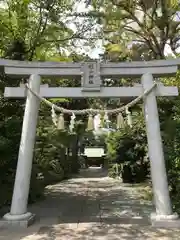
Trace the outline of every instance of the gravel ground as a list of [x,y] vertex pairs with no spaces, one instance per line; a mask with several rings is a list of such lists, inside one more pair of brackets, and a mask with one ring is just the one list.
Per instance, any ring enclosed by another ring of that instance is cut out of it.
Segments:
[[47,187],[46,195],[46,199],[29,207],[30,211],[36,214],[37,220],[33,225],[26,229],[9,230],[5,229],[0,229],[0,240],[67,240],[71,239],[78,240],[107,240],[105,239],[114,240],[118,239],[125,240],[135,239],[142,240],[151,239],[164,240],[171,239],[180,240],[180,229],[175,229],[169,230],[153,228],[150,223],[149,217],[153,209],[151,202],[141,199],[139,192],[144,188],[144,185],[138,185],[134,186],[126,184],[122,184],[119,180],[114,180],[107,177],[105,172],[98,168],[91,168],[82,171],[78,177]]

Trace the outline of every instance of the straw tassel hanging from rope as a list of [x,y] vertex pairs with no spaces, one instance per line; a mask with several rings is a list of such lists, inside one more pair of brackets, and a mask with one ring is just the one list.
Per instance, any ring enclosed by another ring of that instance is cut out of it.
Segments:
[[132,120],[131,113],[128,108],[127,106],[126,110],[127,120],[128,125],[131,127],[132,127]]
[[121,112],[117,115],[117,129],[125,128],[124,127],[125,125],[123,116]]
[[94,129],[94,122],[93,115],[91,114],[89,114],[87,126],[87,131],[93,131]]

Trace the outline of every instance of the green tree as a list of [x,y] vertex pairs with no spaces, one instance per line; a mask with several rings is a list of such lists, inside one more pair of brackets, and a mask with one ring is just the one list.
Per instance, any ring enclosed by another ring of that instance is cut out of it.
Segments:
[[43,1],[37,0],[9,0],[3,1],[1,1],[0,14],[0,52],[2,57],[12,57],[12,49],[16,45],[17,53],[18,55],[18,50],[22,52],[22,47],[25,54],[24,59],[33,60],[33,59],[44,60],[50,60],[54,58],[57,62],[57,57],[61,58],[67,50],[71,52],[78,41],[82,40],[87,41],[87,31],[90,31],[93,26],[91,25],[86,26],[81,24],[76,20],[74,24],[74,28],[70,27],[73,16],[71,12],[73,13],[75,8],[75,1],[71,0],[66,1],[62,0]]
[[[164,51],[167,43],[175,55],[179,45],[180,25],[178,12],[180,8],[178,0],[173,1],[167,0],[153,0],[149,1],[143,0],[139,1],[133,0],[120,0],[100,1],[88,1],[92,9],[87,15],[96,18],[97,22],[100,26],[99,36],[111,46],[111,51],[114,52],[122,51],[126,53],[131,49],[130,54],[132,60],[142,59],[146,60],[153,59],[161,59],[165,58]],[[132,44],[136,46],[131,48]]]

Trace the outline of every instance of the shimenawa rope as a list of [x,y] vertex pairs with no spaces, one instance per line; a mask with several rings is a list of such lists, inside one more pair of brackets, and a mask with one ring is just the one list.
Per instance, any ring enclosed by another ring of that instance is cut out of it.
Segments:
[[127,104],[119,108],[112,109],[108,110],[96,109],[91,109],[73,110],[67,109],[60,107],[46,99],[42,97],[31,89],[28,84],[25,85],[28,90],[41,101],[43,102],[50,107],[59,112],[72,115],[72,114],[79,115],[91,114],[94,115],[98,113],[102,114],[107,113],[108,115],[120,113],[124,111],[128,111],[129,108],[133,106],[139,102],[151,92],[157,85],[156,81],[151,88],[147,90],[142,94]]

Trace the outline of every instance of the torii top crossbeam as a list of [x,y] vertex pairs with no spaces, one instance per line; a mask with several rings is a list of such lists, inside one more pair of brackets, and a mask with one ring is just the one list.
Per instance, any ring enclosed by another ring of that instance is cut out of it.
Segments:
[[[82,88],[71,88],[61,87],[57,88],[41,87],[40,94],[41,96],[49,98],[56,97],[70,97],[74,98],[97,97],[126,97],[139,96],[143,92],[142,86],[128,87],[102,87],[101,79],[106,78],[128,77],[129,78],[140,77],[144,74],[149,73],[153,75],[153,77],[170,76],[175,75],[180,66],[180,59],[172,60],[160,60],[144,62],[134,62],[112,63],[88,62],[75,63],[55,62],[29,62],[9,60],[0,59],[0,68],[5,74],[20,77],[28,77],[31,75],[49,76],[47,77],[55,76],[80,79],[82,80]],[[24,87],[10,88],[6,87],[5,92],[5,97],[17,98],[26,97],[26,92]],[[168,96],[177,95],[177,88],[173,87],[165,87],[161,85],[161,87],[157,87],[156,92],[156,96]]]
[[0,67],[4,67],[6,74],[15,75],[28,76],[32,74],[37,74],[43,76],[64,76],[68,77],[81,76],[84,66],[88,67],[88,65],[92,65],[90,67],[93,71],[98,70],[102,77],[136,77],[141,76],[145,73],[151,73],[155,77],[165,76],[174,74],[180,66],[180,59],[172,60],[166,60],[144,61],[116,63],[83,62],[79,63],[53,62],[36,62],[20,61],[8,60],[0,59]]

